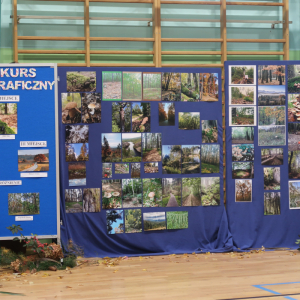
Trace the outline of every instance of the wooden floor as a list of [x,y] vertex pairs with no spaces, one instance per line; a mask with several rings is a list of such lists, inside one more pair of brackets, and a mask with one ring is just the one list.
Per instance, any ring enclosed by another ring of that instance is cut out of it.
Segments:
[[[142,257],[114,260],[92,259],[88,261],[81,261],[83,264],[69,271],[43,272],[36,274],[24,274],[19,277],[9,274],[5,274],[5,270],[0,271],[0,292],[22,293],[26,296],[0,294],[0,299],[41,299],[45,300],[62,299],[109,299],[113,300],[128,299],[132,300],[145,299],[153,300],[158,299],[170,300],[179,299],[185,300],[196,299],[214,300],[227,299],[253,300],[262,299],[300,299],[300,252],[296,251],[281,251],[263,252],[243,254],[230,253],[222,254],[199,254]],[[253,285],[261,285],[269,290],[263,290]],[[275,283],[286,283],[279,285],[266,285]]]

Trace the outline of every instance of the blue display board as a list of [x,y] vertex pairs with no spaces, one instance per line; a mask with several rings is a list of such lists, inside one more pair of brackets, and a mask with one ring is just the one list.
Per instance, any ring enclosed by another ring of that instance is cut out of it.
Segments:
[[56,64],[15,64],[11,65],[0,65],[0,138],[1,156],[0,189],[1,206],[0,215],[0,239],[10,239],[14,237],[6,227],[17,224],[24,228],[22,232],[26,237],[36,233],[40,237],[60,237],[58,217],[59,212],[58,183],[59,178],[58,169],[58,147],[57,143],[58,133],[56,122],[56,91],[57,87],[56,80]]

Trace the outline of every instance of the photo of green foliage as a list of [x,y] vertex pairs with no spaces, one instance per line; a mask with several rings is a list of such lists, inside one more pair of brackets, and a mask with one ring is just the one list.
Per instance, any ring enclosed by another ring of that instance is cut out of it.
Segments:
[[280,168],[278,167],[265,167],[264,170],[264,190],[280,190]]
[[232,165],[232,178],[235,179],[250,179],[254,177],[254,166],[253,162],[233,162]]
[[150,103],[137,102],[133,102],[135,103],[132,103],[132,131],[135,132],[148,132],[152,131],[150,130],[151,126],[150,127],[151,121],[151,110]]
[[259,126],[258,129],[258,146],[284,146],[286,143],[286,127],[284,126],[280,126],[272,125],[270,126]]
[[143,180],[142,178],[143,184],[143,207],[160,207],[162,204],[162,179],[160,178],[144,178]]
[[82,191],[81,189],[66,189],[65,192],[65,207],[66,213],[79,213],[83,212],[83,208]]
[[139,133],[124,133],[126,134],[122,134],[122,161],[125,162],[141,162],[141,134]]
[[220,145],[201,145],[201,173],[219,173],[220,155]]
[[144,230],[147,231],[158,230],[162,230],[166,229],[166,219],[165,212],[153,212],[151,213],[143,213]]
[[255,106],[247,107],[235,107],[231,106],[229,112],[229,122],[230,126],[234,125],[237,126],[252,125],[252,126],[256,125],[256,108]]
[[122,72],[116,71],[103,71],[102,74],[102,89],[103,101],[121,101],[122,99]]
[[167,228],[168,230],[175,229],[183,229],[188,228],[188,211],[169,211],[165,214],[167,214]]
[[179,129],[186,130],[191,130],[200,129],[200,112],[179,112]]
[[96,90],[96,72],[90,72],[82,71],[80,72],[67,72],[67,92],[95,92]]
[[131,130],[131,104],[127,102],[113,102],[112,105],[112,132],[130,132]]
[[157,73],[143,72],[143,100],[150,101],[160,101],[161,99],[161,73]]
[[299,179],[300,177],[300,151],[289,151],[288,154],[288,166],[289,178],[292,179]]
[[182,178],[182,206],[201,206],[201,178],[199,177],[194,177],[189,178]]
[[8,211],[9,215],[25,215],[40,214],[40,197],[39,193],[9,193],[8,196]]
[[280,215],[280,203],[281,193],[279,192],[265,192],[264,195],[264,215]]
[[202,143],[217,143],[218,139],[218,129],[217,120],[202,120]]
[[17,120],[17,103],[0,103],[0,135],[13,134],[17,134],[18,129]]
[[162,158],[163,156],[162,163],[162,168],[163,174],[180,174],[181,172],[181,145],[163,145],[162,148]]
[[125,211],[125,233],[135,233],[142,232],[142,226],[141,209],[128,209],[126,210]]
[[181,99],[181,82],[180,73],[169,73],[166,72],[162,73],[162,101],[180,101]]
[[173,103],[159,103],[159,112],[158,110],[159,116],[159,126],[174,126],[175,124],[175,104]]
[[142,136],[142,150],[143,148],[142,161],[145,162],[160,162],[162,159],[162,147],[161,140],[162,134],[160,133],[143,133]]
[[256,66],[230,66],[229,75],[230,73],[230,79],[229,83],[234,85],[241,84],[256,84],[255,79],[256,75]]
[[122,179],[122,192],[123,208],[134,207],[141,207],[142,205],[142,180],[140,179]]
[[300,181],[289,181],[289,208],[292,209],[299,209],[300,207]]
[[254,86],[240,86],[236,87],[232,86],[230,89],[229,104],[244,105],[251,105],[255,104],[256,101],[255,96],[255,92],[256,90]]
[[218,177],[202,177],[201,180],[201,200],[202,206],[215,206],[220,205],[220,178]]
[[188,102],[193,102],[198,101],[200,100],[199,81],[199,73],[181,73],[181,101]]
[[246,126],[248,127],[232,127],[232,143],[235,144],[243,144],[254,143],[254,127],[250,126]]
[[138,100],[142,100],[142,73],[140,72],[123,72],[123,100],[131,101]]
[[258,107],[259,123],[260,126],[273,125],[271,126],[280,125],[285,125],[285,118],[286,116],[285,111],[285,107],[283,106],[260,106],[262,107]]
[[181,173],[184,174],[193,174],[200,173],[200,145],[182,145],[182,168]]
[[181,178],[162,178],[162,207],[180,207],[181,205]]

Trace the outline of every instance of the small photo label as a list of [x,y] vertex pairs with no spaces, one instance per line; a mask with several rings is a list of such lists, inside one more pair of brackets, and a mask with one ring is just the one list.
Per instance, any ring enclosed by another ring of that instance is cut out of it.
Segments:
[[33,216],[15,216],[15,221],[33,221]]
[[13,96],[11,95],[3,96],[4,95],[0,96],[0,102],[10,102],[12,101],[19,102],[20,98],[20,96]]
[[48,177],[48,173],[46,172],[41,172],[39,173],[20,173],[20,176],[23,178],[33,178],[44,177]]
[[15,139],[15,135],[0,135],[0,140],[14,140]]
[[20,147],[47,147],[47,141],[20,141]]
[[9,180],[5,181],[0,181],[0,186],[5,186],[18,185],[22,185],[22,181],[20,180]]

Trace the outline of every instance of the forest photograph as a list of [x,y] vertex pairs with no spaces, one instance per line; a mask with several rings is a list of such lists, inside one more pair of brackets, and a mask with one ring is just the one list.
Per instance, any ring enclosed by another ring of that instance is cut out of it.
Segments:
[[84,162],[76,162],[74,163],[69,163],[68,166],[68,170],[69,186],[81,186],[86,185],[86,163]]
[[159,171],[159,169],[158,162],[154,162],[152,163],[144,163],[144,173],[158,173]]
[[8,196],[8,211],[9,215],[25,215],[40,214],[40,197],[39,193],[9,193]]
[[74,144],[65,144],[66,162],[81,161],[88,161],[89,159],[89,144],[87,143],[78,143]]
[[212,102],[213,101],[218,101],[218,73],[200,73],[199,76],[200,82],[199,86],[200,96],[200,101]]
[[255,113],[256,109],[255,105],[250,107],[229,107],[229,122],[230,126],[234,125],[235,126],[241,126],[250,125],[255,126],[256,124],[256,115]]
[[246,179],[239,179],[235,180],[235,202],[252,202],[252,180]]
[[80,189],[65,189],[65,207],[66,213],[79,213],[83,212],[83,207],[82,190]]
[[219,173],[220,155],[220,145],[201,145],[201,173]]
[[232,178],[235,179],[250,179],[254,178],[254,163],[252,162],[233,162],[232,165]]
[[145,162],[160,162],[162,159],[161,155],[162,155],[161,134],[162,133],[143,133],[142,136],[142,150],[143,148],[142,161]]
[[126,134],[122,134],[122,161],[125,162],[141,162],[141,133],[124,133]]
[[81,94],[79,93],[61,93],[62,113],[62,123],[65,124],[70,124],[81,123]]
[[96,90],[96,72],[80,71],[82,72],[67,72],[67,92],[95,92]]
[[159,126],[174,126],[175,124],[175,104],[173,103],[160,103],[158,104]]
[[17,122],[17,103],[0,103],[0,135],[13,134],[17,134],[18,129]]
[[115,163],[115,174],[129,174],[129,163]]
[[256,103],[256,88],[253,86],[240,86],[234,87],[236,86],[231,86],[229,90],[229,104],[232,105],[255,105]]
[[249,126],[247,127],[233,127],[231,128],[232,138],[232,143],[235,144],[254,143],[254,127]]
[[18,150],[18,171],[21,172],[42,171],[49,171],[49,150],[47,149],[40,149],[36,150]]
[[162,230],[166,229],[166,219],[165,212],[154,212],[150,213],[143,213],[143,217],[144,229],[146,231],[158,230]]
[[113,180],[102,180],[102,209],[121,208],[122,206],[122,180],[120,179],[115,179]]
[[258,85],[270,85],[268,86],[275,85],[285,85],[285,66],[283,65],[259,65],[258,68]]
[[107,210],[106,213],[107,232],[109,234],[117,234],[124,233],[124,219],[123,210]]
[[132,104],[132,131],[135,132],[150,132],[151,124],[151,108],[150,103],[147,103],[135,102],[133,103]]
[[112,105],[112,132],[130,132],[131,130],[131,104],[127,102],[113,102]]
[[67,125],[66,127],[65,142],[69,144],[78,143],[88,143],[89,135],[89,126],[87,125]]
[[181,205],[181,178],[162,178],[162,207],[180,207]]
[[128,209],[126,210],[125,211],[125,233],[135,233],[142,232],[142,224],[141,209]]
[[218,129],[217,120],[202,120],[202,143],[217,143],[218,139]]
[[182,169],[181,173],[184,174],[196,174],[200,173],[200,145],[182,145]]
[[232,161],[254,161],[254,145],[252,144],[240,144],[236,145],[232,145]]
[[261,106],[263,107],[258,107],[259,125],[259,126],[276,125],[285,125],[285,107],[283,106],[275,106],[267,107]]
[[162,173],[165,174],[181,174],[181,145],[163,145],[162,148]]
[[229,66],[229,75],[230,77],[229,84],[235,85],[242,84],[248,84],[255,85],[256,83],[256,66],[244,66],[240,65],[242,66]]
[[143,100],[146,101],[161,101],[161,73],[160,73],[143,72]]
[[163,74],[162,72],[162,101],[180,101],[181,99],[181,78],[180,73],[168,73],[164,72]]
[[168,230],[177,229],[183,229],[188,228],[188,211],[168,211],[166,212],[167,216],[167,228]]
[[200,81],[199,80],[199,73],[181,73],[181,101],[188,102],[195,102],[200,100],[200,96],[199,85]]
[[100,188],[89,188],[87,189],[83,189],[83,212],[100,212]]
[[289,151],[288,154],[288,165],[289,179],[299,179],[300,177],[300,151]]
[[201,180],[201,200],[202,206],[216,206],[220,205],[220,178],[218,177],[202,177]]
[[121,101],[122,99],[122,72],[116,71],[102,71],[102,97],[103,101],[117,101],[117,100]]
[[300,150],[300,123],[288,123],[288,149],[289,151],[293,151]]
[[140,72],[123,72],[123,100],[131,101],[138,100],[142,100],[142,73]]
[[132,163],[131,166],[131,178],[140,178],[141,170],[140,172],[141,164],[139,163]]
[[134,207],[142,207],[142,180],[140,179],[122,179],[122,194],[123,208]]
[[81,109],[82,113],[82,122],[85,123],[101,123],[101,93],[82,93],[82,105]]
[[259,126],[258,129],[258,146],[284,146],[286,143],[286,133],[285,126],[279,126],[273,125],[275,126]]
[[283,165],[283,148],[262,148],[261,151],[261,164],[264,165],[271,165],[269,166],[278,165]]
[[289,181],[289,208],[292,209],[299,209],[300,207],[300,181]]
[[143,207],[159,207],[161,206],[162,198],[162,179],[160,178],[144,178],[143,180],[142,178],[143,186]]
[[197,177],[192,177],[190,178],[182,178],[182,206],[201,206],[201,179],[203,178]]
[[102,178],[111,178],[112,176],[112,163],[102,163]]
[[280,215],[280,201],[281,193],[279,192],[265,192],[264,195],[264,215]]
[[280,190],[280,168],[278,167],[265,167],[264,170],[264,190]]
[[258,89],[258,106],[262,106],[285,105],[286,100],[285,91],[285,86],[259,86]]
[[288,65],[288,93],[299,93],[300,85],[300,65]]
[[200,112],[179,112],[179,117],[178,115],[179,121],[179,129],[186,130],[191,130],[200,129]]
[[121,153],[122,149],[121,134],[119,133],[103,133],[101,134],[102,138],[102,162],[121,162]]
[[288,122],[299,122],[300,120],[300,94],[289,94],[288,97]]

